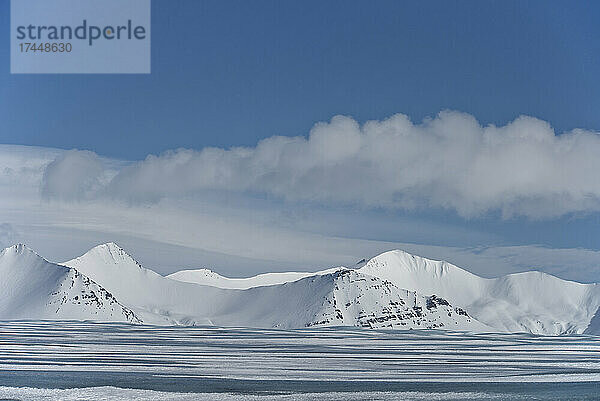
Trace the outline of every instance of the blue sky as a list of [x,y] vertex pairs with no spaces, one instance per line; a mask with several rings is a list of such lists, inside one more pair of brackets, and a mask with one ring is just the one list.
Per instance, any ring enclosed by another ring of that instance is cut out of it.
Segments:
[[[152,0],[152,75],[10,75],[9,70],[9,35],[0,37],[0,104],[0,143],[93,151],[66,161],[81,167],[81,171],[95,171],[98,156],[112,166],[119,160],[134,161],[182,147],[198,152],[190,157],[202,165],[207,161],[200,153],[206,147],[256,146],[259,141],[276,135],[308,137],[315,124],[338,115],[351,116],[359,125],[369,120],[381,121],[399,112],[409,117],[417,128],[426,116],[435,119],[440,111],[448,109],[469,114],[483,127],[492,124],[505,127],[522,114],[547,122],[558,134],[580,127],[592,133],[600,131],[600,27],[600,5],[593,2],[442,1],[428,2],[320,2]],[[388,203],[349,194],[341,200],[306,196],[261,182],[241,192],[228,192],[235,183],[228,183],[224,194],[203,193],[201,202],[188,207],[194,216],[211,209],[206,198],[221,206],[217,214],[228,222],[239,218],[302,233],[382,242],[382,246],[363,249],[381,250],[393,243],[415,243],[435,246],[468,247],[540,244],[547,247],[600,249],[600,218],[594,200],[556,200],[566,203],[540,217],[531,211],[531,202],[540,198],[540,208],[550,209],[555,195],[572,189],[573,176],[566,176],[564,185],[531,194],[516,193],[499,204],[474,198],[469,188],[447,203],[432,202],[430,207],[405,208],[392,199]],[[27,234],[31,227],[5,209],[2,218],[21,236],[41,248],[53,249],[47,236]],[[199,194],[172,187],[165,196],[185,203]],[[87,235],[76,249],[114,238],[105,232]],[[0,0],[0,25],[9,33],[9,0]],[[141,227],[128,233],[133,247],[149,239]],[[130,197],[115,185],[107,187],[113,197]],[[431,202],[431,192],[418,192],[418,202]],[[184,265],[200,264],[204,254],[186,259]],[[56,259],[75,251],[72,246],[56,253]],[[187,249],[211,251],[200,242],[195,248],[186,242]],[[87,188],[83,201],[98,201],[99,194],[88,195]],[[461,209],[462,200],[473,201],[472,209]],[[335,263],[335,255],[329,253],[322,263]],[[531,195],[527,207],[514,202]],[[135,173],[135,182],[144,179],[144,171]],[[63,220],[75,219],[63,208]],[[91,233],[90,223],[77,228]],[[584,179],[574,193],[587,188]],[[502,216],[515,208],[516,216]],[[129,214],[131,204],[119,210]],[[559,159],[548,167],[561,167]],[[266,255],[261,260],[280,260]],[[227,264],[233,274],[242,274]],[[309,263],[320,263],[316,255]]]
[[[550,122],[559,132],[579,127],[599,130],[600,81],[597,73],[600,69],[600,6],[592,2],[484,2],[466,1],[412,2],[381,1],[374,5],[367,2],[187,1],[153,0],[152,17],[152,74],[148,76],[101,75],[95,76],[10,76],[7,61],[0,66],[0,142],[93,150],[102,155],[133,160],[178,147],[254,145],[258,139],[275,135],[306,135],[313,124],[339,114],[351,115],[359,121],[384,118],[401,111],[417,121],[447,108],[472,114],[483,123],[504,124],[524,113]],[[0,0],[0,23],[8,30],[9,0]],[[1,36],[0,57],[8,61],[9,35]]]

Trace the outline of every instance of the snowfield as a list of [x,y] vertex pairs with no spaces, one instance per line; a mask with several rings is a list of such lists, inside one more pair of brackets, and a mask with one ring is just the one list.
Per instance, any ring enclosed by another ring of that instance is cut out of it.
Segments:
[[600,334],[600,287],[595,284],[583,284],[563,280],[540,272],[527,272],[490,279],[482,278],[447,262],[430,260],[401,251],[389,251],[351,268],[341,267],[310,273],[268,273],[249,278],[231,279],[206,269],[181,271],[165,277],[142,266],[115,243],[107,243],[94,248],[82,256],[58,265],[47,261],[22,244],[7,248],[0,255],[0,320],[22,319],[114,321],[158,325],[204,325],[292,329],[310,327],[350,326],[374,329],[441,329],[479,333],[494,332],[517,333],[523,332],[546,335]]
[[230,279],[203,269],[164,277],[144,267],[114,243],[97,246],[84,255],[60,265],[48,261],[21,244],[0,252],[0,399],[39,400],[111,400],[130,399],[153,400],[384,400],[595,399],[600,378],[600,338],[593,335],[600,327],[598,287],[566,281],[533,271],[492,279],[483,279],[449,263],[433,261],[399,251],[387,252],[351,268],[340,267],[313,273],[265,274],[246,279]]
[[0,323],[0,398],[35,400],[135,399],[214,400],[248,399],[253,400],[364,400],[547,399],[595,399],[600,378],[600,338],[581,335],[557,336],[539,336],[528,334],[475,334],[434,330],[370,330],[342,327],[296,329],[292,330],[206,327],[174,327],[66,321],[14,321]]

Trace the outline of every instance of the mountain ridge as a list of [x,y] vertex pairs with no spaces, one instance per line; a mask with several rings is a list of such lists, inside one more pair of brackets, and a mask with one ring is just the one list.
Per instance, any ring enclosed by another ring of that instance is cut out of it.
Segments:
[[0,251],[0,295],[0,319],[62,319],[123,321],[131,323],[137,323],[141,322],[134,312],[120,303],[113,295],[95,282],[76,270],[68,267],[51,263],[23,244],[17,244]]
[[411,255],[403,251],[388,251],[373,258],[358,271],[388,280],[398,285],[424,293],[434,293],[464,307],[476,318],[482,322],[498,329],[511,332],[526,331],[537,334],[560,334],[583,333],[600,306],[600,287],[595,284],[585,284],[561,279],[552,275],[537,271],[515,273],[495,278],[482,278],[447,262],[428,259]]
[[206,268],[198,269],[182,270],[165,276],[168,278],[179,281],[204,285],[209,285],[225,289],[247,289],[262,286],[276,285],[295,281],[315,275],[321,275],[335,272],[338,268],[332,268],[315,272],[283,272],[263,273],[253,276],[245,278],[232,278],[223,276],[216,272]]
[[[385,252],[350,268],[341,266],[315,272],[266,273],[246,278],[227,278],[207,269],[185,270],[164,276],[144,267],[118,245],[111,242],[94,247],[81,256],[63,263],[64,268],[77,273],[99,286],[121,303],[141,322],[154,324],[212,325],[289,328],[336,325],[376,328],[442,328],[450,330],[520,332],[551,335],[570,334],[599,334],[600,286],[569,281],[541,272],[530,271],[493,278],[483,278],[448,262],[428,259],[399,250]],[[25,245],[17,245],[14,249],[25,249]]]
[[[144,268],[115,243],[98,245],[79,257],[66,262],[65,265],[78,269],[102,283],[126,302],[136,307],[136,311],[143,316],[142,310],[149,314],[162,316],[168,321],[179,324],[206,324],[260,326],[288,328],[333,325],[350,325],[370,327],[390,327],[433,328],[447,325],[457,329],[480,329],[484,326],[474,321],[467,314],[458,314],[452,306],[442,305],[443,315],[435,308],[426,308],[428,298],[419,294],[406,295],[392,284],[354,272],[341,274],[346,268],[335,268],[315,273],[259,275],[253,280],[255,285],[244,289],[229,288],[178,281]],[[339,296],[348,298],[345,303],[355,304],[360,299],[369,305],[368,310],[358,309],[354,312],[340,313],[343,318],[339,319],[336,310],[331,308]],[[198,270],[204,278],[233,281],[235,288],[243,279],[229,279],[207,270]],[[280,280],[284,278],[293,280],[268,285],[263,278]],[[353,275],[357,285],[346,285],[347,274]],[[377,283],[369,287],[361,284],[372,279]],[[385,293],[378,293],[378,287],[389,287]],[[137,285],[144,287],[145,291],[138,292],[133,288]],[[449,314],[456,315],[454,320],[443,317]],[[421,317],[412,308],[422,309]],[[399,307],[404,304],[413,306]],[[340,286],[346,289],[340,292]]]

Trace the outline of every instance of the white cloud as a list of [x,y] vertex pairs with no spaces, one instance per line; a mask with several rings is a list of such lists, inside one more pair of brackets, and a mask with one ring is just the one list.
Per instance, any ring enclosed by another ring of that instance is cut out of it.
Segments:
[[[490,211],[499,211],[508,216],[550,217],[573,212],[592,212],[600,209],[600,158],[600,134],[578,130],[557,136],[546,122],[524,116],[503,127],[481,126],[472,116],[454,112],[447,112],[417,125],[401,115],[360,125],[349,117],[334,117],[330,123],[318,123],[307,137],[270,137],[253,147],[228,149],[176,150],[135,163],[105,159],[86,151],[73,151],[0,145],[0,219],[7,234],[0,241],[12,241],[15,235],[54,261],[67,259],[100,242],[113,240],[124,244],[147,265],[164,273],[180,268],[211,266],[225,274],[246,276],[269,270],[305,270],[352,263],[386,250],[399,248],[428,257],[446,259],[486,277],[537,268],[567,278],[583,281],[600,281],[600,252],[576,249],[556,250],[534,246],[470,249],[465,244],[500,243],[470,226],[464,231],[450,223],[400,219],[387,223],[385,213],[366,211],[360,208],[440,208],[453,210],[464,216],[475,216]],[[307,201],[330,205],[351,204],[359,208],[315,208]],[[246,192],[267,194],[267,202],[259,197],[246,197]],[[450,243],[457,246],[434,246],[430,243]]]
[[[461,216],[470,217],[492,212],[500,212],[505,216],[521,215],[536,218],[548,218],[576,212],[600,211],[600,135],[594,132],[579,130],[557,135],[548,123],[531,117],[521,117],[503,127],[481,126],[471,115],[446,110],[434,118],[415,125],[407,116],[399,114],[382,121],[370,121],[361,126],[350,117],[336,116],[328,123],[317,123],[307,137],[272,137],[262,140],[254,147],[241,147],[229,149],[207,148],[198,151],[182,149],[147,158],[122,169],[110,183],[94,193],[128,200],[153,201],[166,197],[178,197],[210,190],[261,193],[291,201],[310,201],[325,204],[346,204],[369,208],[374,207],[410,209],[443,209],[456,211]],[[80,197],[97,184],[98,165],[90,154],[71,153],[68,157],[48,166],[44,189],[46,194],[67,199]]]
[[101,187],[101,180],[105,173],[105,170],[100,158],[94,153],[89,151],[71,150],[63,153],[47,165],[43,174],[41,186],[41,192],[44,197],[49,199],[72,200],[81,200],[89,197]]

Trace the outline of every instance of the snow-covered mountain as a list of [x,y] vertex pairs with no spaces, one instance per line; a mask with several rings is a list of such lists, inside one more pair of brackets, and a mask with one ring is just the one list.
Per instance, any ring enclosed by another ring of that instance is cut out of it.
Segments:
[[[476,331],[490,329],[473,319],[461,308],[450,304],[441,298],[423,295],[401,289],[389,282],[342,268],[314,273],[289,274],[262,275],[249,279],[228,279],[221,276],[194,272],[195,278],[210,277],[203,284],[215,283],[221,286],[245,286],[246,290],[218,288],[214,286],[183,282],[164,277],[143,267],[113,242],[95,247],[84,255],[64,263],[101,283],[120,299],[135,310],[138,315],[155,323],[161,321],[182,324],[208,324],[265,327],[296,327],[344,325],[372,327],[421,328],[446,328]],[[283,278],[291,281],[280,284],[267,285]],[[256,285],[248,289],[250,283]]]
[[[409,289],[421,294],[435,294],[465,309],[472,316],[482,323],[498,331],[513,332],[527,332],[552,335],[575,333],[600,333],[600,287],[596,284],[584,284],[563,280],[548,274],[535,271],[513,274],[493,279],[484,279],[445,261],[436,261],[413,255],[399,250],[395,250],[381,254],[361,264],[357,271],[368,276],[376,277],[395,284],[398,288]],[[268,281],[284,280],[293,281],[302,275],[308,276],[328,272],[279,274],[265,274],[245,279],[229,279],[207,270],[200,271],[185,271],[168,276],[178,279],[222,287],[237,285],[247,288],[252,285],[267,285]]]
[[212,305],[211,323],[226,326],[234,325],[267,327],[290,328],[321,326],[353,326],[373,328],[385,328],[408,329],[443,328],[451,330],[484,331],[492,331],[492,329],[473,319],[462,309],[451,305],[443,299],[433,296],[429,297],[413,292],[400,289],[391,283],[350,270],[341,269],[333,273],[312,276],[279,285],[255,287],[247,290],[225,290],[225,296],[219,299],[220,303]]
[[145,323],[158,324],[210,324],[206,310],[222,296],[220,289],[213,287],[181,282],[169,279],[149,269],[145,268],[117,245],[113,243],[107,243],[93,248],[82,256],[61,264],[76,269],[94,280],[99,282],[127,305],[131,307]]
[[492,329],[471,318],[466,311],[459,307],[454,307],[446,300],[435,295],[429,296],[424,296],[414,291],[401,289],[392,283],[373,276],[368,276],[356,271],[342,269],[334,273],[316,276],[287,284],[288,287],[299,286],[306,281],[320,281],[324,282],[328,292],[316,319],[307,325],[358,326],[372,328],[442,328],[451,330],[492,331]]
[[137,316],[129,309],[121,304],[106,290],[76,270],[50,263],[25,246],[20,244],[5,249],[0,252],[0,319],[5,320],[22,319],[61,320],[65,319],[130,322],[135,323],[139,322]]
[[481,278],[447,262],[430,260],[397,250],[384,253],[371,259],[359,272],[388,280],[400,287],[407,288],[426,294],[436,294],[465,308],[476,319],[500,331],[517,332],[527,331],[533,333],[553,335],[571,333],[584,333],[600,306],[600,287],[596,284],[584,284],[563,280],[548,274],[535,271],[513,274],[491,279]]
[[22,245],[8,248],[0,255],[0,319],[79,319],[140,321],[152,324],[210,324],[228,326],[273,327],[289,328],[342,325],[377,328],[438,328],[475,331],[528,332],[552,335],[574,333],[600,334],[600,286],[593,284],[583,284],[562,280],[544,273],[534,272],[514,274],[492,279],[482,278],[451,264],[415,256],[402,251],[390,251],[375,257],[351,269],[342,267],[311,273],[269,273],[243,279],[231,279],[205,269],[179,272],[166,277],[143,267],[113,242],[94,248],[82,256],[64,263],[64,267],[46,261]]

